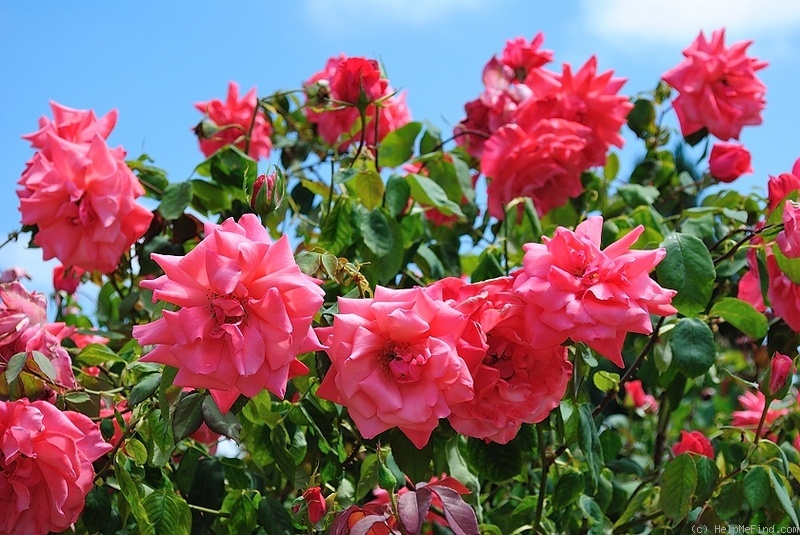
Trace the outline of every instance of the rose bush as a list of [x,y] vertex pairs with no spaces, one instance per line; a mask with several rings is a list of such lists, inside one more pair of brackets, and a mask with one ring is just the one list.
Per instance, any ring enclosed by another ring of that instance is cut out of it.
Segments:
[[[435,126],[414,121],[376,59],[339,55],[297,89],[261,96],[230,82],[227,97],[195,104],[204,117],[194,130],[204,159],[184,181],[170,181],[147,155],[131,160],[105,142],[118,117],[56,105],[27,139],[36,152],[22,167],[19,194],[22,229],[47,258],[57,257],[55,309],[48,316],[45,296],[27,291],[24,266],[0,268],[0,534],[64,532],[116,534],[293,533],[371,534],[658,533],[721,532],[735,526],[800,527],[800,417],[796,361],[800,342],[800,272],[797,231],[800,160],[784,173],[764,180],[766,193],[744,194],[727,184],[752,169],[748,149],[727,142],[761,121],[766,89],[756,75],[767,63],[747,55],[748,41],[726,46],[722,29],[697,39],[652,91],[619,94],[625,82],[592,56],[582,66],[548,70],[554,53],[543,48],[544,36],[512,39],[476,73],[484,88],[448,138]],[[640,146],[621,151],[626,127]],[[94,303],[80,285],[98,285]],[[632,165],[630,175],[620,174],[622,157]],[[680,135],[667,126],[674,110]]]

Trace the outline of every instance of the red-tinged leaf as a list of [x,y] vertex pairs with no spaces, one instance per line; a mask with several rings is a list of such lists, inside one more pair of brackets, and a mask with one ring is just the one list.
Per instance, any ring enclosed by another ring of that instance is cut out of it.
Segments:
[[447,486],[436,486],[433,490],[439,497],[442,501],[445,517],[451,530],[456,535],[480,535],[479,529],[475,513],[469,505],[463,500],[458,492]]
[[408,532],[412,535],[417,535],[421,532],[422,525],[427,515],[432,503],[432,492],[427,488],[423,487],[418,489],[416,492],[412,491],[399,496],[397,507],[401,522]]
[[454,490],[460,494],[471,494],[470,490],[459,481],[452,477],[447,477],[442,479],[428,485],[426,485],[430,487],[439,486],[445,486],[450,488]]
[[385,523],[386,517],[382,515],[368,515],[363,518],[354,524],[350,530],[350,535],[365,535],[372,529],[377,535],[390,535],[392,532]]

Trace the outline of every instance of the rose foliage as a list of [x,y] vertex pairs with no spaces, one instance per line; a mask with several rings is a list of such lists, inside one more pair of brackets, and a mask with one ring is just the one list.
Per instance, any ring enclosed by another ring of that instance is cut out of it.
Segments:
[[[147,154],[133,159],[106,141],[120,116],[115,109],[103,116],[57,104],[26,139],[34,152],[17,181],[22,232],[46,259],[57,258],[53,300],[28,290],[24,266],[4,265],[0,278],[0,534],[91,533],[114,534],[347,534],[697,533],[735,526],[798,527],[800,479],[800,416],[796,370],[800,327],[800,162],[788,153],[785,174],[763,178],[762,193],[743,194],[730,185],[752,169],[746,131],[760,124],[767,91],[757,74],[768,64],[747,54],[748,42],[729,44],[721,29],[697,38],[651,91],[638,91],[593,56],[580,65],[554,65],[543,35],[513,38],[475,74],[485,84],[450,135],[416,119],[375,59],[334,55],[297,90],[243,94],[234,81],[197,107],[200,162],[183,182],[170,181]],[[79,288],[97,285],[95,304]],[[632,161],[630,174],[620,174],[621,158]]]

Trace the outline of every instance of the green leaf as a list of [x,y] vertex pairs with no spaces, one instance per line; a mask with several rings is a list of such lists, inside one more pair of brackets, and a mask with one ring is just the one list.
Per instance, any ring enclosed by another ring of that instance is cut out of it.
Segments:
[[619,374],[602,370],[600,370],[593,375],[593,382],[596,388],[602,392],[606,393],[613,390],[617,389],[619,384],[620,378]]
[[232,205],[232,201],[231,196],[227,193],[219,185],[198,179],[194,179],[190,181],[192,188],[192,206],[199,211],[203,213],[220,213],[231,209]]
[[790,517],[796,527],[800,527],[800,524],[792,503],[792,500],[783,483],[783,476],[779,475],[776,476],[776,472],[774,468],[770,467],[766,470],[768,471],[770,484],[783,508]]
[[383,201],[384,189],[384,185],[380,175],[375,170],[362,170],[356,175],[354,183],[356,192],[361,203],[367,209],[372,210],[380,206]]
[[371,210],[361,221],[360,228],[363,237],[364,243],[370,251],[380,258],[386,256],[391,253],[394,248],[399,246],[395,241],[391,226],[390,219],[383,210]]
[[111,500],[112,494],[108,492],[108,488],[105,486],[94,485],[86,496],[85,506],[81,516],[84,526],[92,533],[104,533],[111,515]]
[[211,430],[239,442],[242,426],[237,417],[232,411],[222,414],[212,396],[207,396],[203,401],[201,408],[203,419]]
[[390,433],[390,444],[393,458],[402,472],[408,476],[415,483],[429,480],[433,474],[431,462],[432,461],[433,449],[431,442],[428,442],[422,449],[418,449],[399,429],[392,429]]
[[385,194],[385,205],[392,217],[396,217],[405,212],[408,206],[408,202],[410,195],[410,186],[403,176],[391,175],[387,182]]
[[469,468],[466,461],[461,452],[459,447],[462,437],[456,434],[446,441],[445,453],[448,469],[447,473],[465,485],[468,489],[474,493],[480,492],[480,480]]
[[[224,469],[220,462],[212,458],[203,458],[198,462],[197,467],[187,499],[189,503],[213,510],[219,509],[223,502],[225,491]],[[210,533],[209,527],[217,519],[216,515],[195,510],[192,513],[192,526],[195,533]]]
[[148,456],[147,449],[141,441],[135,438],[130,438],[125,441],[124,450],[134,461],[137,464],[141,466],[147,462]]
[[201,409],[204,395],[199,392],[195,391],[190,393],[184,393],[176,405],[172,420],[172,429],[174,440],[178,442],[194,433],[200,426],[203,422],[203,417]]
[[139,527],[139,533],[142,535],[156,535],[147,512],[142,502],[141,492],[132,478],[124,466],[124,456],[120,454],[117,457],[117,461],[114,465],[114,473],[122,495],[130,507],[131,512],[136,520]]
[[794,284],[800,284],[800,258],[787,258],[776,244],[775,244],[772,249],[779,268]]
[[697,473],[694,461],[690,454],[682,454],[667,463],[664,470],[662,479],[661,505],[666,517],[676,522],[685,518],[691,508],[691,499],[697,484]]
[[411,197],[416,201],[423,205],[435,207],[445,215],[456,215],[463,218],[464,216],[459,205],[449,199],[444,189],[435,182],[429,178],[418,174],[408,174],[406,179],[410,187]]
[[523,464],[523,456],[517,443],[513,440],[507,444],[503,445],[492,442],[486,443],[482,440],[469,438],[467,442],[465,452],[467,460],[474,472],[480,474],[482,478],[495,482],[501,482],[512,478],[521,472]]
[[603,176],[607,182],[614,180],[619,172],[620,165],[619,158],[616,153],[612,152],[608,154],[605,165],[603,171]]
[[11,383],[16,380],[24,367],[27,359],[27,355],[24,351],[13,355],[7,362],[5,373],[5,378],[7,383]]
[[394,278],[403,265],[405,253],[403,246],[403,230],[394,218],[388,217],[385,209],[376,209],[359,218],[359,228],[363,235],[364,246],[358,248],[364,262],[369,264],[363,266],[361,270],[368,280],[380,284],[384,284]]
[[381,142],[378,153],[380,163],[385,166],[392,167],[396,167],[406,162],[413,155],[415,141],[422,128],[422,124],[418,122],[410,122],[400,128],[390,132],[386,136]]
[[712,501],[715,510],[718,515],[723,521],[742,511],[744,497],[741,483],[736,481],[723,485],[717,495]]
[[378,485],[378,477],[379,465],[377,455],[371,453],[366,456],[362,462],[359,471],[359,477],[356,488],[356,499],[361,500],[369,492]]
[[294,480],[296,467],[294,458],[288,450],[289,444],[289,437],[286,430],[282,424],[273,427],[270,433],[271,452],[277,463],[278,467],[281,472],[290,482]]
[[130,160],[126,161],[127,166],[135,173],[140,183],[145,190],[146,196],[157,199],[161,198],[161,194],[167,187],[169,183],[165,171],[157,167],[149,165],[146,163],[154,161],[145,154],[143,154],[136,160]]
[[644,186],[637,184],[626,184],[621,186],[617,189],[620,195],[628,206],[632,208],[642,205],[652,205],[659,196],[660,192],[658,189],[652,186]]
[[260,505],[261,497],[260,492],[253,490],[244,490],[239,493],[231,493],[226,496],[223,506],[223,510],[229,513],[227,525],[227,530],[229,535],[251,534],[258,523],[257,513]]
[[706,323],[696,318],[681,318],[670,334],[670,345],[672,352],[672,365],[689,378],[697,377],[704,374],[715,363],[716,349],[712,332]]
[[260,501],[257,515],[258,523],[266,531],[267,535],[292,535],[295,533],[291,517],[287,511],[280,502],[272,498],[265,498]]
[[667,251],[666,257],[661,261],[656,270],[659,282],[663,287],[675,289],[679,293],[672,299],[672,303],[684,316],[694,316],[704,311],[710,299],[716,274],[709,251],[702,241],[696,237],[685,234],[673,233],[666,238],[662,245]]
[[46,377],[52,381],[55,381],[57,377],[57,373],[55,368],[51,361],[44,354],[36,350],[31,351],[33,360],[39,368],[39,369]]
[[758,510],[766,504],[770,497],[770,479],[766,470],[760,466],[755,466],[747,472],[742,482],[744,496],[753,511]]
[[471,275],[471,282],[479,282],[506,275],[505,272],[498,259],[498,253],[490,249],[486,249],[481,254],[477,265]]
[[320,246],[330,252],[331,254],[339,256],[353,243],[356,237],[352,221],[352,207],[350,203],[347,199],[340,197],[335,203],[330,213],[324,219],[320,231]]
[[652,101],[647,99],[637,99],[632,110],[629,112],[627,120],[629,128],[640,138],[645,138],[651,135],[655,135],[658,130],[656,123],[656,113],[654,105]]
[[153,394],[159,386],[162,377],[161,373],[154,373],[146,376],[142,379],[132,388],[127,400],[129,406],[134,406],[142,402]]
[[210,175],[214,181],[222,185],[232,186],[243,193],[245,189],[250,190],[249,186],[255,183],[258,174],[256,161],[234,146],[228,145],[215,153],[207,160],[209,167],[209,171]]
[[441,130],[433,124],[426,122],[425,125],[425,131],[420,142],[420,154],[424,155],[435,151],[441,148],[442,141]]
[[589,528],[588,535],[601,535],[604,533],[605,517],[602,510],[596,501],[591,497],[587,495],[582,495],[579,500],[579,506],[584,517],[588,520]]
[[710,310],[710,315],[720,317],[754,340],[758,340],[766,336],[768,329],[768,322],[766,316],[755,309],[751,304],[736,298],[726,297],[715,303]]
[[695,503],[698,504],[705,502],[712,494],[715,489],[719,475],[719,471],[714,461],[704,456],[695,456],[695,462],[697,473],[697,484],[695,492]]
[[570,471],[562,475],[559,479],[554,490],[553,497],[553,502],[559,504],[559,507],[566,507],[574,502],[583,494],[585,486],[585,481],[583,475],[579,472]]
[[596,491],[600,474],[604,464],[601,444],[599,439],[597,430],[591,413],[591,409],[588,404],[581,404],[579,410],[578,444],[582,451],[588,467],[587,473],[589,477],[587,482],[592,492]]
[[76,357],[77,361],[88,366],[95,366],[102,365],[108,362],[125,362],[125,360],[107,347],[100,344],[93,343],[84,347]]
[[191,202],[193,197],[193,187],[191,182],[174,183],[170,184],[164,191],[158,209],[159,213],[167,220],[174,220],[179,218],[184,212]]
[[171,455],[176,443],[173,438],[171,428],[167,423],[160,409],[155,409],[147,418],[147,424],[146,429],[149,440],[148,444],[151,454],[151,463],[156,466],[165,466],[171,459]]
[[660,488],[649,484],[645,484],[642,489],[632,496],[625,509],[613,526],[616,528],[626,523],[631,520],[637,515],[647,512],[660,495]]
[[191,531],[192,515],[186,501],[173,493],[162,489],[156,489],[145,497],[142,503],[154,530],[158,534],[181,535],[189,535]]

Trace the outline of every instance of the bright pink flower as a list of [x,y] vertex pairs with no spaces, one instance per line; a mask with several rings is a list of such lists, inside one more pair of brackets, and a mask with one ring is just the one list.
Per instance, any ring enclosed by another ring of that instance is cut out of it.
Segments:
[[792,358],[779,352],[775,352],[770,362],[770,371],[768,389],[769,395],[774,396],[785,387],[789,378],[795,371],[795,369]]
[[740,144],[724,142],[718,142],[713,145],[709,159],[709,169],[711,176],[722,182],[730,183],[744,174],[752,173],[751,160],[751,156],[748,150]]
[[[744,410],[737,411],[733,411],[731,425],[739,428],[756,431],[766,403],[766,399],[763,393],[749,391],[737,397],[740,404]],[[779,409],[775,409],[769,408],[767,412],[761,436],[767,436],[769,428],[777,419],[789,413],[787,408]]]
[[756,75],[756,71],[765,68],[768,63],[746,56],[746,50],[752,41],[739,42],[726,49],[724,42],[724,29],[714,31],[709,42],[702,33],[683,53],[686,58],[682,63],[665,73],[662,78],[680,93],[673,103],[684,137],[693,134],[705,128],[713,135],[723,140],[738,139],[743,126],[761,124],[761,112],[764,108],[766,87]]
[[320,487],[313,487],[306,490],[302,495],[307,505],[309,519],[312,524],[316,524],[324,517],[327,510],[327,504],[324,497],[322,495]]
[[676,291],[662,288],[647,275],[667,254],[664,249],[634,251],[629,249],[645,229],[640,225],[602,251],[600,243],[603,220],[595,215],[582,223],[573,231],[559,226],[552,239],[543,237],[544,244],[525,244],[524,267],[515,273],[514,289],[526,302],[526,337],[539,347],[549,347],[561,343],[570,338],[575,342],[583,342],[619,366],[624,367],[621,351],[627,332],[650,334],[652,330],[650,314],[665,316],[678,312],[670,303]]
[[51,159],[50,145],[52,136],[77,144],[90,145],[94,137],[99,136],[106,140],[117,121],[118,111],[114,109],[100,119],[96,118],[93,110],[78,110],[66,107],[53,101],[49,102],[54,116],[52,120],[44,116],[39,119],[39,130],[21,137],[30,141],[33,148],[40,150],[46,158]]
[[713,460],[714,456],[714,452],[713,447],[709,439],[701,432],[696,430],[689,432],[682,430],[680,439],[672,447],[673,454],[677,456],[684,453],[688,453],[695,454],[707,457]]
[[152,212],[135,203],[135,199],[145,193],[137,178],[124,162],[125,151],[120,148],[111,150],[99,134],[93,138],[90,145],[78,145],[49,134],[51,158],[45,157],[42,152],[36,154],[18,183],[23,187],[18,192],[23,225],[38,225],[33,242],[42,247],[45,260],[56,257],[66,266],[76,266],[86,270],[109,273],[115,270],[121,258],[146,231],[152,218]]
[[51,404],[41,401],[31,402],[24,399],[14,402],[0,402],[0,532],[12,534],[30,534],[37,535],[67,530],[78,518],[84,507],[86,495],[93,486],[94,471],[91,463],[113,448],[102,439],[98,426],[87,417],[76,412],[59,410]]
[[626,96],[617,94],[627,79],[613,77],[613,70],[597,75],[597,58],[593,56],[578,71],[573,74],[570,64],[564,64],[561,75],[541,69],[534,70],[529,73],[525,83],[533,91],[533,95],[518,112],[531,115],[526,121],[558,118],[576,122],[589,128],[590,132],[586,137],[586,149],[585,156],[588,166],[603,165],[606,160],[606,154],[610,146],[623,147],[624,141],[619,131],[626,122],[628,113],[634,107]]
[[175,385],[209,389],[221,412],[227,412],[241,393],[251,398],[266,389],[280,397],[284,396],[288,377],[308,372],[306,367],[296,359],[299,354],[321,348],[311,326],[313,317],[322,305],[324,293],[316,280],[303,274],[295,262],[286,235],[273,244],[255,214],[245,214],[237,224],[231,217],[220,225],[205,224],[205,238],[184,257],[153,254],[152,258],[162,267],[166,274],[152,281],[142,281],[141,286],[154,291],[153,297],[180,306],[178,311],[164,310],[162,317],[151,324],[134,327],[133,334],[142,345],[157,345],[141,361],[162,363],[178,368]]
[[782,253],[787,257],[792,258],[796,258],[800,257],[800,203],[788,200],[785,204],[782,219],[785,228],[777,235],[777,243]]
[[107,344],[109,341],[109,339],[105,337],[99,335],[82,333],[75,331],[69,337],[74,343],[76,348],[81,349],[85,347],[90,344]]
[[475,395],[473,399],[453,406],[449,421],[455,430],[464,435],[504,444],[516,436],[522,424],[541,422],[558,405],[565,392],[572,368],[565,347],[559,346],[536,350],[524,337],[524,304],[512,291],[513,280],[510,276],[474,284],[467,284],[458,278],[445,278],[425,290],[429,293],[439,289],[447,303],[468,315],[481,332],[485,332],[486,344],[470,344],[474,349],[471,354],[461,350],[473,378]]
[[770,176],[768,182],[768,200],[769,198],[768,209],[771,211],[775,209],[788,194],[800,189],[800,158],[795,163],[791,173],[784,173],[776,177]]
[[625,405],[635,407],[641,409],[649,413],[657,413],[659,406],[659,404],[655,397],[645,392],[640,380],[632,380],[625,383]]
[[549,119],[531,123],[523,122],[508,124],[499,129],[484,145],[482,171],[489,178],[488,193],[488,213],[501,221],[505,216],[505,206],[516,197],[530,197],[541,216],[564,204],[571,197],[576,197],[583,192],[581,174],[588,166],[584,156],[589,129],[577,123],[561,119]]
[[21,352],[29,353],[28,358],[32,358],[31,351],[38,351],[45,355],[52,363],[56,372],[56,381],[59,385],[70,388],[76,385],[69,355],[61,345],[61,340],[71,334],[71,329],[66,327],[64,323],[51,323],[47,320],[45,295],[38,293],[29,293],[20,282],[0,284],[0,373],[4,372],[9,359],[14,355]]
[[81,277],[86,271],[79,267],[65,268],[62,264],[53,268],[53,286],[56,291],[62,291],[70,295],[74,294],[81,282]]
[[344,58],[337,66],[336,70],[330,80],[331,95],[337,100],[359,106],[365,106],[369,103],[373,103],[387,94],[388,82],[382,75],[377,61],[359,57]]
[[317,393],[321,397],[345,406],[363,436],[369,438],[396,426],[420,449],[427,443],[440,418],[448,417],[453,405],[473,398],[472,381],[467,364],[458,352],[457,345],[470,322],[468,317],[445,303],[431,298],[420,288],[397,290],[377,287],[374,299],[357,299],[339,298],[339,313],[335,315],[332,327],[318,329],[332,364]]
[[781,270],[774,255],[767,253],[767,270],[769,281],[767,296],[770,302],[774,314],[782,319],[790,328],[796,332],[800,332],[800,285],[796,284],[786,275]]
[[[272,133],[272,127],[258,107],[258,101],[255,87],[239,99],[239,85],[232,80],[228,86],[227,98],[225,102],[218,99],[195,103],[195,108],[208,117],[195,129],[198,134],[201,151],[207,158],[225,145],[234,145],[243,151],[247,145],[247,135],[252,124],[248,154],[255,159],[268,158],[272,147],[270,137]],[[252,121],[255,113],[255,122]]]
[[[368,96],[371,101],[383,99],[380,103],[369,105],[366,109],[366,120],[365,143],[372,145],[381,140],[390,132],[410,122],[411,116],[406,103],[404,92],[389,97],[394,91],[384,78],[374,81],[374,73],[370,72],[367,77]],[[341,151],[346,150],[351,144],[360,142],[361,129],[355,126],[360,119],[357,107],[347,107],[329,110],[307,107],[305,111],[309,121],[317,125],[318,134],[325,142]],[[326,80],[330,85],[330,99],[334,101],[359,102],[351,100],[358,77],[356,67],[360,65],[366,68],[364,62],[371,63],[363,58],[351,58],[342,55],[328,59],[324,69],[314,74],[303,85],[309,87]],[[378,135],[376,141],[374,121],[378,119]],[[382,93],[378,94],[382,87]]]
[[528,43],[524,37],[518,37],[508,40],[501,54],[501,60],[502,64],[509,67],[515,72],[516,76],[519,81],[524,81],[527,76],[527,73],[548,63],[553,59],[553,51],[540,48],[544,40],[544,35],[540,32]]

